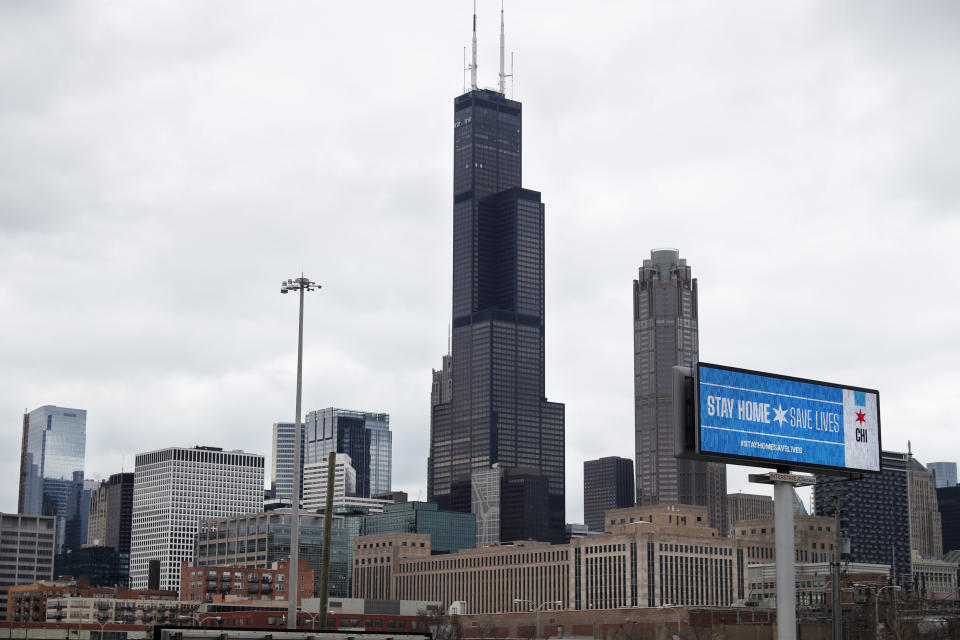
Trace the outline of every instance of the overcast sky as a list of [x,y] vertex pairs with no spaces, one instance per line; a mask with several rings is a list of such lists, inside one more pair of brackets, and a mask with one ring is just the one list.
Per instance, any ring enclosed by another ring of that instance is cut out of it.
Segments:
[[[132,470],[135,453],[168,446],[212,445],[270,455],[271,423],[294,419],[297,298],[279,295],[279,281],[304,273],[324,286],[306,301],[303,409],[333,406],[390,413],[394,439],[393,487],[425,500],[431,373],[446,349],[451,287],[453,98],[463,91],[463,45],[469,45],[471,2],[3,2],[0,7],[0,398],[7,453],[0,458],[0,511],[15,511],[22,412],[46,404],[87,409],[87,477]],[[912,451],[923,462],[960,459],[953,406],[959,384],[960,158],[960,4],[953,2],[523,2],[507,2],[507,48],[517,52],[514,97],[524,103],[523,186],[541,191],[546,204],[547,394],[566,404],[567,520],[582,521],[582,461],[606,455],[633,456],[632,279],[652,247],[677,247],[699,280],[700,351],[702,360],[880,389],[884,448]],[[480,84],[496,85],[499,2],[480,0]],[[747,468],[728,467],[729,490],[764,491],[746,483]]]

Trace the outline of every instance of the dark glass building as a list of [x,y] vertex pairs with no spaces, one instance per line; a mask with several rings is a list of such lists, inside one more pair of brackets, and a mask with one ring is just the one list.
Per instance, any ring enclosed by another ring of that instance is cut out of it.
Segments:
[[724,531],[726,526],[726,469],[724,464],[676,458],[674,454],[672,366],[694,367],[698,361],[698,286],[690,268],[676,249],[654,249],[641,266],[638,279],[633,281],[634,317],[636,503],[642,505],[669,504],[688,504],[708,507],[711,527]]
[[332,408],[308,412],[305,425],[303,464],[326,463],[330,452],[344,453],[350,456],[352,465],[357,473],[356,496],[369,498],[374,494],[389,492],[391,488],[392,435],[389,429],[389,414],[375,413]]
[[635,497],[633,460],[612,456],[584,462],[584,521],[590,531],[599,533],[604,531],[604,512],[608,509],[621,508],[635,506]]
[[84,577],[88,579],[91,587],[106,587],[121,586],[125,587],[129,585],[129,553],[121,553],[111,547],[99,546],[93,546],[71,551],[56,555],[54,566],[54,577],[71,576],[75,578]]
[[[450,354],[434,377],[428,469],[428,499],[444,510],[471,511],[471,475],[498,464],[502,467],[528,467],[541,475],[547,486],[547,522],[545,540],[563,542],[565,523],[564,451],[564,405],[545,400],[544,206],[539,192],[521,188],[522,115],[521,104],[496,91],[474,89],[454,99],[454,120],[452,331]],[[501,526],[523,529],[523,523],[509,523],[501,513]]]
[[861,479],[850,481],[835,476],[817,475],[814,490],[815,515],[835,517],[835,504],[840,504],[840,531],[845,532],[850,542],[850,562],[886,564],[891,566],[891,575],[896,577],[898,584],[908,584],[911,576],[911,534],[908,486],[908,471],[910,467],[910,455],[906,453],[883,451],[881,458],[882,473],[878,475],[864,475]]
[[949,486],[936,489],[938,508],[940,515],[942,531],[942,548],[944,553],[960,549],[960,485]]
[[438,510],[436,504],[415,501],[384,506],[383,513],[360,516],[362,523],[356,532],[357,536],[390,533],[418,533],[431,535],[431,553],[455,553],[463,549],[470,549],[476,547],[476,521],[472,514],[457,513]]

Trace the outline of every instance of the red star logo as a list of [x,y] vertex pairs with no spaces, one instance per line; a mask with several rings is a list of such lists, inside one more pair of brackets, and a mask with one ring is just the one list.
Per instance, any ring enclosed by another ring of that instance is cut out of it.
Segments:
[[861,424],[865,422],[865,415],[862,411],[858,410],[857,414],[856,421]]

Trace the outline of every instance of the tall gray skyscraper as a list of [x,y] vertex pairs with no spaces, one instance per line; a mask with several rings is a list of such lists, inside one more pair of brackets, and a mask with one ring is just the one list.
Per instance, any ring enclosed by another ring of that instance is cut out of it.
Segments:
[[[564,432],[564,405],[547,401],[545,387],[544,206],[539,192],[522,188],[522,103],[506,98],[503,92],[476,88],[474,63],[472,89],[455,99],[452,119],[454,148],[453,194],[452,344],[449,356],[450,386],[448,397],[444,383],[446,364],[433,378],[430,451],[428,461],[428,497],[443,509],[470,512],[472,473],[492,468],[526,467],[524,481],[533,486],[529,473],[538,473],[548,482],[548,539],[559,541],[565,537]],[[500,523],[503,537],[524,529],[521,523],[509,523],[509,517],[530,518],[522,512],[512,516],[501,510]]]
[[84,487],[85,434],[86,410],[45,405],[24,415],[23,426],[18,511],[23,514],[56,516],[57,552],[81,547],[81,520],[85,521],[85,516],[80,513]]
[[392,465],[392,435],[390,431],[388,414],[348,410],[333,407],[309,412],[305,424],[303,465],[327,461],[330,451],[349,455],[357,474],[356,496],[369,498],[374,495],[391,491]]
[[673,503],[708,506],[711,527],[726,530],[726,470],[723,464],[678,459],[674,455],[672,367],[676,365],[694,367],[699,358],[697,280],[693,278],[689,267],[676,249],[655,249],[639,270],[639,278],[633,282],[634,302],[635,424],[636,488],[638,505]]

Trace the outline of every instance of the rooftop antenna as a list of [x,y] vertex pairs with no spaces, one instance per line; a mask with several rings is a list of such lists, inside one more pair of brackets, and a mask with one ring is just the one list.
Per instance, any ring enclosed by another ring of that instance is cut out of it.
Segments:
[[504,19],[504,13],[503,0],[501,0],[501,25],[499,47],[499,92],[503,95],[505,95],[505,80],[506,76],[505,71],[505,42]]
[[472,44],[472,55],[470,67],[471,79],[471,90],[477,90],[477,19],[476,0],[474,0],[473,21]]
[[463,92],[466,93],[466,73],[469,68],[467,64],[466,53],[466,45],[463,48]]

